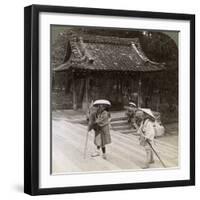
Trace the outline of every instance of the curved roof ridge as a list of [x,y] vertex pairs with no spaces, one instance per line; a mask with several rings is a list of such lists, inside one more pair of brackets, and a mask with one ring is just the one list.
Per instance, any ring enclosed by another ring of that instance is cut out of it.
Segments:
[[83,40],[83,42],[90,43],[101,43],[112,44],[121,45],[119,44],[124,45],[131,45],[131,43],[139,43],[139,39],[137,38],[126,38],[114,36],[106,36],[98,35],[94,35],[84,34],[86,35],[82,35],[81,37]]
[[105,36],[93,36],[89,37],[90,35],[85,36],[84,34],[80,36],[76,36],[71,38],[70,42],[72,50],[70,58],[67,62],[55,69],[55,71],[61,71],[66,70],[71,68],[76,69],[85,70],[100,71],[131,71],[136,72],[140,71],[144,72],[153,71],[158,71],[163,70],[163,63],[158,63],[154,62],[147,58],[147,57],[142,50],[138,38],[124,38]]
[[145,54],[141,48],[141,46],[140,45],[136,46],[133,42],[132,45],[132,46],[136,52],[140,57],[142,60],[146,62],[150,62],[152,64],[158,65],[161,63],[155,62],[153,61],[148,58]]

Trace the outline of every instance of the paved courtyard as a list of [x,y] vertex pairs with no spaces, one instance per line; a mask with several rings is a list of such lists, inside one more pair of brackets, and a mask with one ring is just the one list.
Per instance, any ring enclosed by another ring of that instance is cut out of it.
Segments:
[[[107,145],[107,158],[106,160],[101,157],[91,157],[90,155],[95,149],[93,142],[94,138],[94,134],[92,130],[89,135],[88,141],[86,158],[84,158],[84,149],[87,131],[87,127],[85,115],[83,112],[76,112],[68,110],[63,111],[54,111],[52,115],[52,169],[54,174],[77,172],[89,172],[108,171],[137,170],[143,168],[145,160],[145,151],[139,144],[137,135],[132,131],[124,133],[120,129],[116,130],[111,127],[112,144]],[[156,139],[154,147],[162,158],[168,168],[173,167],[178,167],[178,136],[177,123],[175,123],[166,125],[166,135]],[[163,168],[156,156],[155,158],[155,163],[150,166],[152,168]],[[120,120],[124,117],[121,112],[112,113],[112,117]]]

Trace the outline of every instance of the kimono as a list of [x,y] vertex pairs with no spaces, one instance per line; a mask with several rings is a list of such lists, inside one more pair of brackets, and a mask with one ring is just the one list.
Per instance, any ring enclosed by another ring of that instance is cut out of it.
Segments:
[[95,123],[96,122],[94,144],[98,146],[103,147],[107,144],[111,143],[110,128],[109,129],[110,119],[110,113],[108,111],[104,110],[103,112],[99,113],[97,113],[96,119]]
[[140,135],[139,141],[140,139],[140,145],[144,147],[146,150],[150,150],[151,148],[148,143],[148,142],[152,144],[153,144],[154,139],[155,135],[155,122],[149,119],[147,119],[143,121],[142,122],[139,129],[138,130],[138,131]]
[[133,119],[134,121],[135,117],[136,109],[135,109],[128,107],[126,113],[125,113],[128,118],[128,122],[131,123],[132,121]]

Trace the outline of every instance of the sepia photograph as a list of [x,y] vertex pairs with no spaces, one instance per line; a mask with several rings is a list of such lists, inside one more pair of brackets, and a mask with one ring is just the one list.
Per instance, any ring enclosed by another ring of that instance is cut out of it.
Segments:
[[150,30],[118,28],[56,25],[51,24],[50,29],[50,59],[51,67],[50,71],[51,77],[50,103],[51,111],[51,143],[50,158],[51,174],[69,174],[118,172],[148,170],[172,169],[180,167],[179,130],[179,118],[178,114],[179,108],[178,90],[179,52],[178,46],[179,32],[175,31]]

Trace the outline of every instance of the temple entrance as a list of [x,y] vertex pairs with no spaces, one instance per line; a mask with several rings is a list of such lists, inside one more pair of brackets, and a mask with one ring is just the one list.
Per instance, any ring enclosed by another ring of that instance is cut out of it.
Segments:
[[101,74],[96,74],[91,76],[81,77],[76,78],[72,81],[71,88],[72,93],[71,96],[71,100],[73,103],[73,109],[80,109],[87,110],[91,102],[100,99],[106,99],[110,101],[112,105],[112,110],[123,110],[125,105],[128,105],[129,101],[132,101],[138,104],[138,99],[139,99],[138,95],[142,93],[138,89],[139,80],[136,76],[124,75],[112,73],[108,74],[103,73]]

